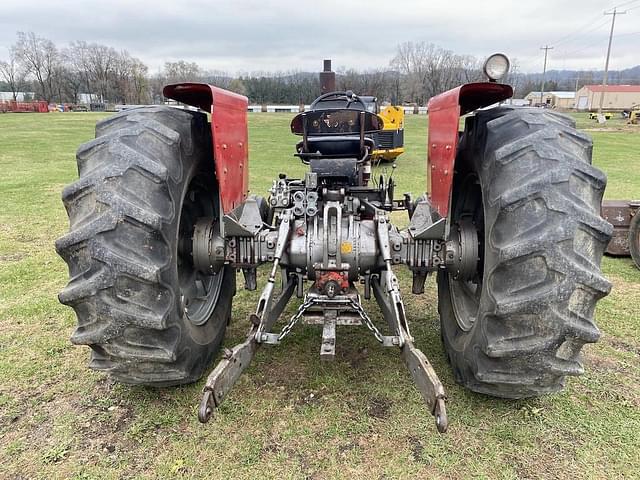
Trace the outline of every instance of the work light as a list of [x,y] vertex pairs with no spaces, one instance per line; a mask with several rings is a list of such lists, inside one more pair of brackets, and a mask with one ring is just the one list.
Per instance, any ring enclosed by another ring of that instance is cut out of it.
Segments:
[[506,55],[500,53],[496,53],[488,57],[484,64],[483,69],[485,74],[489,79],[489,80],[494,82],[505,76],[509,69],[510,65],[509,60]]

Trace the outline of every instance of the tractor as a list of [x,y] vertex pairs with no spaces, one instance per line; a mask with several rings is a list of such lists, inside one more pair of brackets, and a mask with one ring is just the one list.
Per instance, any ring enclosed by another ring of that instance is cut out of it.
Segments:
[[[248,193],[247,97],[197,82],[165,86],[164,96],[194,109],[148,106],[127,110],[97,123],[96,138],[77,150],[78,179],[62,192],[71,230],[56,242],[56,249],[69,266],[70,283],[60,292],[58,300],[74,309],[79,323],[70,341],[91,347],[90,367],[107,373],[119,382],[162,387],[197,382],[220,352],[219,361],[206,380],[198,413],[199,421],[207,422],[263,345],[282,345],[300,322],[322,326],[320,358],[334,359],[337,327],[366,327],[382,346],[399,352],[440,433],[447,430],[446,394],[440,379],[411,334],[410,323],[425,319],[408,317],[395,270],[403,266],[412,271],[412,294],[423,294],[427,276],[436,275],[442,341],[456,381],[476,393],[515,399],[561,391],[568,377],[583,374],[580,354],[583,347],[601,336],[593,318],[596,302],[610,291],[611,284],[601,274],[600,261],[613,229],[598,213],[607,178],[591,164],[592,142],[568,117],[545,109],[498,106],[513,95],[511,86],[497,82],[508,72],[509,62],[504,54],[494,54],[483,65],[488,81],[462,85],[433,97],[428,103],[428,192],[414,199],[409,193],[397,198],[393,177],[372,175],[373,138],[385,127],[380,115],[367,109],[366,101],[351,91],[333,92],[331,75],[324,75],[323,94],[309,111],[296,115],[290,127],[297,139],[293,153],[308,169],[303,178],[276,177],[267,199]],[[231,315],[237,272],[242,271],[246,290],[258,290],[257,268],[264,264],[266,280],[248,322],[246,340],[230,349],[221,346]],[[361,302],[374,296],[387,326],[374,322]],[[299,300],[294,314],[274,328],[293,295]],[[392,213],[405,211],[409,226],[400,229],[389,220]]]
[[404,111],[400,106],[388,105],[381,109],[375,96],[359,96],[363,101],[368,111],[375,113],[382,119],[382,127],[380,131],[376,132],[371,135],[375,145],[371,153],[372,161],[374,165],[379,162],[394,162],[404,151]]

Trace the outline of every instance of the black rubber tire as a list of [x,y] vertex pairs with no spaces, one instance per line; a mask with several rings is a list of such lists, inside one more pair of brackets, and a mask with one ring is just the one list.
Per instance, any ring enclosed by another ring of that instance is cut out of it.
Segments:
[[594,322],[595,303],[610,291],[611,285],[601,274],[600,263],[613,227],[598,215],[606,181],[605,175],[591,165],[592,143],[588,136],[576,130],[574,121],[567,116],[541,109],[515,109],[502,107],[479,112],[467,121],[457,157],[452,204],[452,225],[464,215],[464,205],[474,204],[474,221],[478,227],[479,247],[478,274],[473,282],[457,281],[444,270],[438,274],[439,309],[443,342],[457,382],[476,392],[507,398],[522,398],[554,392],[563,389],[566,375],[580,375],[583,371],[579,354],[584,344],[597,341],[600,334]]
[[194,382],[200,378],[220,347],[229,318],[235,287],[235,273],[226,267],[217,274],[222,275],[216,300],[202,300],[203,324],[199,326],[187,318],[180,288],[178,242],[181,215],[187,191],[192,201],[194,187],[205,194],[196,200],[206,205],[219,202],[214,179],[210,128],[205,115],[162,106],[149,106],[126,111],[99,122],[96,127],[96,139],[81,146],[77,153],[79,180],[64,189],[62,196],[70,221],[70,232],[56,242],[56,250],[68,264],[70,281],[59,295],[60,302],[73,308],[77,314],[78,326],[71,338],[72,343],[92,347],[90,368],[107,372],[122,383],[164,386]]
[[638,209],[635,214],[631,221],[629,231],[629,246],[630,254],[636,265],[640,270],[640,209]]

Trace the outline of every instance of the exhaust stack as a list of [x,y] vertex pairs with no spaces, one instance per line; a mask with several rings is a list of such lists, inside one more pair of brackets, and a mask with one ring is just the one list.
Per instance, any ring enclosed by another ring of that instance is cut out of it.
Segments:
[[336,87],[335,74],[331,69],[331,59],[324,59],[323,71],[319,74],[321,89],[321,95],[329,92],[335,91]]

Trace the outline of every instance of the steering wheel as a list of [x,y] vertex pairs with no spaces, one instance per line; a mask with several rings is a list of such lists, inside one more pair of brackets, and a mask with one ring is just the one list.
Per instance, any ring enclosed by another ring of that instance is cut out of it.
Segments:
[[347,91],[341,91],[329,92],[322,95],[315,99],[310,106],[310,109],[314,109],[317,104],[331,98],[337,98],[344,97],[347,103],[346,108],[348,109],[352,103],[360,103],[365,111],[367,108],[364,102],[356,95],[350,90]]

